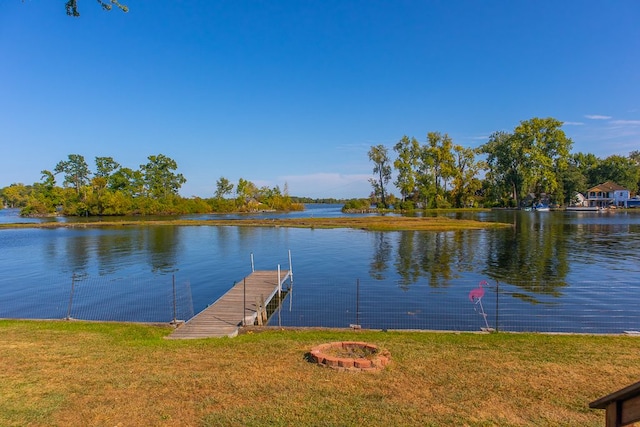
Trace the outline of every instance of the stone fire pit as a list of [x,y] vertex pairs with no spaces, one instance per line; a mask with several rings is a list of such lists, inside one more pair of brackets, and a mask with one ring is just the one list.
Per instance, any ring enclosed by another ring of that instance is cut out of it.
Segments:
[[340,370],[363,371],[373,371],[382,369],[390,362],[390,352],[381,350],[375,345],[363,342],[357,342],[345,341],[343,342],[335,342],[319,345],[311,349],[310,354],[311,361],[325,367]]

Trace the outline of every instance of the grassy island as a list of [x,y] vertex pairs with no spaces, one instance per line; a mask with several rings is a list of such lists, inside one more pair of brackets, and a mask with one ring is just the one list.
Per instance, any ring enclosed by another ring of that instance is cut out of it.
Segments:
[[268,227],[317,228],[325,229],[334,228],[347,228],[374,231],[447,231],[467,229],[481,229],[501,227],[510,227],[510,224],[469,220],[460,220],[442,217],[430,217],[424,218],[385,216],[365,216],[363,217],[307,218],[283,219],[228,219],[196,220],[172,219],[164,220],[119,220],[71,222],[18,223],[10,224],[0,224],[0,228],[59,228],[63,227],[72,228],[104,227],[149,226],[169,225],[174,226],[213,226]]

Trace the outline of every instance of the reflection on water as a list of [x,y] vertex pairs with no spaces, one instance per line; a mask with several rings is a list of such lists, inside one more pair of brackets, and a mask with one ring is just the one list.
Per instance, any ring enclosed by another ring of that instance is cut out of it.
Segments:
[[[566,325],[575,324],[575,313],[587,304],[609,307],[639,313],[635,298],[640,268],[637,258],[640,248],[640,212],[590,213],[496,211],[492,212],[446,214],[451,216],[512,223],[514,227],[492,230],[474,230],[443,232],[369,232],[343,229],[335,230],[201,226],[195,227],[109,227],[97,229],[0,230],[0,245],[3,255],[0,261],[0,317],[26,310],[37,298],[48,297],[58,307],[66,307],[72,275],[85,284],[84,291],[89,299],[93,286],[98,304],[105,295],[99,289],[141,282],[150,294],[171,296],[171,277],[188,284],[196,313],[213,302],[237,281],[250,272],[250,253],[255,255],[257,269],[275,270],[278,263],[287,268],[287,251],[292,250],[296,283],[294,307],[305,308],[305,301],[328,301],[336,295],[342,295],[342,299],[323,308],[327,313],[339,310],[356,296],[355,281],[361,279],[363,304],[374,294],[382,298],[373,309],[379,316],[400,317],[410,326],[447,328],[472,307],[468,305],[467,294],[482,279],[501,287],[504,311],[512,310],[514,319],[541,306],[566,316]],[[303,213],[312,216],[340,215],[338,206],[323,207]],[[460,328],[475,328],[475,312]],[[602,291],[605,285],[614,287],[614,293]],[[551,313],[537,314],[540,322]],[[300,315],[287,321],[300,322]]]
[[374,233],[374,250],[372,260],[371,260],[369,273],[372,278],[376,280],[384,280],[386,276],[384,273],[388,270],[391,257],[392,248],[389,241],[390,239],[386,233]]
[[510,230],[498,230],[489,243],[488,257],[486,271],[487,275],[495,279],[514,281],[522,288],[534,294],[542,294],[559,295],[559,288],[566,286],[566,280],[569,270],[568,255],[566,249],[566,239],[570,234],[565,232],[562,223],[551,221],[551,215],[519,215],[514,218],[514,228]]
[[152,272],[170,273],[177,271],[177,255],[179,246],[183,244],[180,238],[181,227],[162,226],[160,227],[152,227],[147,230],[147,238],[145,251],[149,257],[149,262]]

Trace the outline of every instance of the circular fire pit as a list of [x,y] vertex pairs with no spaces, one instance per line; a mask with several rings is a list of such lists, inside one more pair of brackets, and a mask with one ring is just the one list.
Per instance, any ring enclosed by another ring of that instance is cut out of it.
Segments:
[[311,361],[320,365],[334,369],[341,370],[367,371],[380,370],[390,362],[390,355],[388,351],[381,350],[375,345],[363,342],[354,342],[346,341],[344,342],[335,342],[319,345],[311,349],[310,354]]

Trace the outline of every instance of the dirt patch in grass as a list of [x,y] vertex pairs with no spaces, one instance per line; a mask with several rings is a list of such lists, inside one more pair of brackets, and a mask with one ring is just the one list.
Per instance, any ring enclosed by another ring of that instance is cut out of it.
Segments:
[[[164,340],[170,329],[149,326],[71,322],[0,321],[0,426],[84,426],[89,425],[230,426],[295,425],[299,426],[414,425],[496,425],[500,426],[553,425],[604,426],[604,411],[588,409],[588,403],[640,379],[640,341],[637,337],[522,334],[488,334],[301,330],[297,331],[270,330],[262,333],[247,333],[232,339]],[[317,368],[304,357],[311,347],[335,341],[363,341],[390,350],[394,362],[373,376]]]
[[359,358],[372,359],[379,353],[379,349],[376,347],[367,346],[359,345],[361,346],[350,345],[346,346],[342,345],[334,345],[323,349],[323,354],[333,357],[346,358]]

